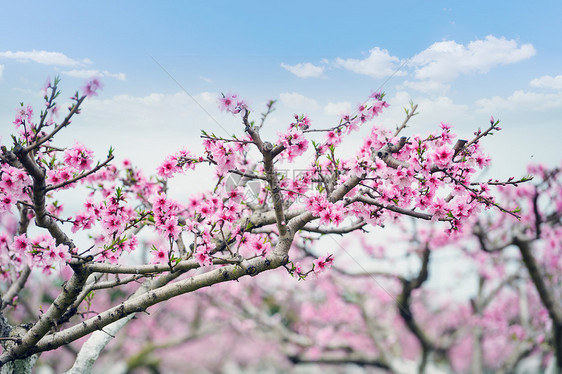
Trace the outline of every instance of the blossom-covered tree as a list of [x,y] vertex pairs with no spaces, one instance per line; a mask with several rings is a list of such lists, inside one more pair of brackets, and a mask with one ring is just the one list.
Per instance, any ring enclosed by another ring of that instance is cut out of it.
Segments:
[[[526,328],[524,339],[543,343],[552,357],[551,361],[558,372],[562,372],[562,285],[560,276],[562,269],[562,190],[561,167],[549,168],[539,165],[531,165],[528,171],[538,177],[538,183],[523,185],[516,189],[508,186],[501,186],[501,193],[505,206],[521,205],[521,216],[519,220],[512,220],[502,216],[479,220],[472,233],[476,238],[482,251],[493,256],[506,256],[505,252],[515,247],[520,266],[526,270],[518,273],[526,278],[536,294],[537,304],[540,300],[541,309],[538,314],[533,314],[524,309],[526,315],[521,324],[521,328]],[[547,328],[537,330],[530,324],[538,321]],[[498,265],[508,267],[509,263]]]
[[[334,128],[316,129],[307,116],[298,116],[272,142],[262,139],[261,130],[274,107],[274,101],[269,101],[260,121],[252,121],[249,106],[235,95],[223,95],[219,100],[220,107],[240,119],[243,134],[226,138],[203,132],[204,154],[195,155],[185,148],[166,158],[158,169],[157,176],[149,177],[128,162],[116,167],[112,148],[105,159],[95,162],[93,153],[82,143],[62,147],[55,145],[56,134],[71,124],[87,96],[95,95],[102,84],[94,79],[72,97],[66,117],[58,123],[58,78],[44,86],[45,107],[35,120],[33,108],[22,104],[15,115],[16,130],[10,145],[2,145],[0,196],[3,229],[0,239],[0,275],[3,281],[0,323],[3,347],[0,357],[1,370],[29,371],[38,354],[67,345],[89,335],[69,372],[88,373],[101,350],[134,315],[164,301],[220,283],[233,281],[284,267],[289,274],[300,279],[330,268],[335,258],[330,252],[317,257],[310,263],[300,263],[292,249],[312,233],[344,234],[397,221],[402,217],[446,222],[448,234],[463,230],[466,222],[484,208],[494,208],[507,215],[516,215],[498,204],[487,186],[500,183],[478,183],[473,175],[490,162],[479,145],[482,138],[501,129],[493,118],[485,131],[478,130],[471,141],[457,140],[446,123],[427,136],[401,136],[417,108],[407,109],[404,123],[392,131],[375,125],[354,157],[343,159],[337,151],[344,137],[368,123],[387,106],[382,93],[374,93],[351,114],[343,116]],[[208,191],[178,201],[168,196],[167,184],[178,174],[194,175],[206,164],[215,170],[216,180]],[[28,289],[33,289],[36,271],[48,276],[58,271],[66,277],[51,300],[39,310],[20,311]],[[57,197],[60,191],[76,188],[76,194],[83,190],[85,186],[82,208],[67,214]],[[307,164],[303,172],[292,175],[282,173],[298,159]],[[91,245],[78,247],[72,237],[88,235]],[[409,294],[416,288],[416,281],[403,289]],[[249,199],[246,189],[253,186],[256,194]],[[149,256],[141,256],[148,245]]]
[[[354,366],[370,367],[393,373],[460,373],[557,372],[559,347],[556,335],[556,314],[560,304],[559,266],[561,257],[560,218],[562,213],[560,169],[529,166],[529,172],[536,176],[535,182],[516,187],[512,185],[501,187],[498,198],[505,206],[520,207],[520,220],[492,213],[472,217],[465,231],[449,235],[436,223],[399,224],[399,233],[384,241],[372,242],[363,234],[354,239],[359,243],[343,243],[340,252],[345,248],[355,248],[354,255],[368,258],[361,268],[345,262],[336,252],[340,262],[318,277],[298,284],[280,281],[282,273],[273,273],[257,282],[249,281],[207,289],[157,311],[165,318],[166,323],[153,323],[153,316],[141,316],[139,323],[130,326],[125,339],[119,337],[100,365],[113,365],[118,362],[129,371],[139,367],[150,367],[165,371],[181,371],[173,358],[195,352],[197,359],[191,361],[193,373],[204,368],[217,372],[232,362],[248,371],[266,365],[279,367],[280,372],[290,372],[294,365],[328,366],[345,369]],[[292,255],[304,263],[318,261],[313,242],[320,240],[318,234],[293,242]],[[440,285],[428,286],[429,273],[440,278]],[[445,276],[439,262],[445,258],[453,259],[445,265],[449,270]],[[171,331],[176,325],[186,326],[180,337]],[[468,288],[471,296],[454,294]],[[205,350],[207,346],[216,347],[211,353]],[[522,237],[527,245],[521,253]]]

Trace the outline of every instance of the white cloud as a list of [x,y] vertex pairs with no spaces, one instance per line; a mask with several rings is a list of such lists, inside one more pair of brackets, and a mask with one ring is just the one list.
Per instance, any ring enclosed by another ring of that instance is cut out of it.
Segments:
[[508,40],[503,37],[499,38],[489,35],[483,40],[476,40],[465,45],[459,44],[454,41],[444,41],[435,43],[412,58],[411,64],[416,67],[415,74],[416,79],[427,79],[443,81],[451,81],[460,74],[467,74],[476,72],[485,73],[495,66],[514,63],[532,57],[536,52],[532,44],[518,45],[516,40]]
[[558,90],[562,89],[562,75],[559,75],[554,77],[547,75],[542,76],[542,77],[534,79],[530,82],[530,85],[534,87],[547,88],[558,89]]
[[106,76],[114,78],[121,81],[125,81],[126,79],[126,75],[123,73],[110,73],[107,71],[103,71],[103,76]]
[[387,100],[391,106],[385,110],[379,119],[388,128],[393,128],[401,124],[405,117],[404,109],[410,109],[410,101],[413,100],[414,104],[418,104],[417,113],[408,123],[409,128],[403,133],[407,135],[422,134],[435,131],[439,129],[438,125],[442,122],[450,123],[455,129],[459,136],[464,137],[471,135],[474,130],[474,121],[478,120],[470,109],[468,105],[460,104],[453,101],[450,97],[442,96],[431,98],[412,95],[405,91],[397,91],[392,97],[388,97]]
[[418,101],[419,107],[420,117],[430,119],[430,122],[437,124],[443,121],[448,122],[454,125],[454,124],[459,122],[461,118],[466,118],[470,108],[467,105],[455,103],[452,99],[446,96],[440,96],[434,99],[425,98]]
[[397,89],[401,89],[410,88],[414,89],[414,90],[426,93],[437,93],[444,94],[449,91],[450,85],[444,83],[436,80],[424,80],[420,81],[405,81],[400,85],[397,86]]
[[[205,111],[183,92],[178,92],[173,94],[153,93],[145,96],[119,95],[105,99],[103,93],[99,96],[86,100],[83,106],[81,115],[74,120],[68,131],[61,132],[58,136],[61,144],[71,144],[76,140],[82,141],[99,154],[104,154],[110,145],[116,149],[116,158],[127,157],[152,172],[165,156],[185,146],[194,152],[201,148],[200,130],[205,129],[218,135],[225,136],[237,129],[236,125],[240,126],[238,119],[229,114],[221,113],[217,105],[217,93],[204,92],[193,95],[196,101],[204,107]],[[216,124],[215,119],[221,124]]]
[[557,108],[562,108],[562,92],[546,94],[542,93],[526,92],[522,90],[516,90],[513,94],[506,98],[495,96],[491,98],[476,100],[477,110],[483,112],[488,112],[492,113],[501,110],[520,110],[539,111]]
[[353,109],[352,103],[347,101],[342,101],[344,102],[335,102],[337,103],[329,102],[324,108],[324,112],[326,115],[333,116],[339,116],[343,114],[351,114],[352,112],[352,107]]
[[196,99],[198,102],[202,102],[206,104],[207,105],[212,105],[217,106],[217,101],[219,96],[217,93],[213,92],[203,92],[197,95],[196,94]]
[[79,69],[75,69],[67,71],[62,71],[63,74],[73,77],[82,78],[87,79],[93,77],[109,77],[117,79],[121,81],[125,81],[127,76],[123,73],[111,73],[105,69],[104,71],[83,69],[77,70]]
[[0,79],[1,79],[3,75],[4,65],[0,65]]
[[[174,94],[152,93],[145,96],[132,96],[127,94],[117,95],[109,99],[102,99],[96,98],[88,101],[84,107],[84,111],[93,111],[92,115],[88,115],[89,119],[93,116],[98,116],[108,119],[114,118],[117,112],[121,111],[129,116],[131,120],[121,123],[120,127],[143,128],[150,129],[148,128],[160,129],[161,124],[166,123],[168,128],[175,127],[170,124],[175,123],[177,127],[177,121],[171,119],[180,117],[187,118],[195,112],[199,111],[204,118],[205,114],[193,101],[188,95],[183,92],[178,92]],[[212,97],[212,107],[207,110],[214,110],[216,105],[216,99],[219,95],[204,92],[194,96],[197,102],[207,104]]]
[[[94,151],[97,159],[103,158],[111,145],[115,150],[116,164],[126,157],[144,170],[145,175],[153,174],[165,157],[185,147],[195,154],[204,154],[199,130],[203,129],[221,136],[226,136],[235,132],[242,133],[243,129],[240,119],[218,109],[217,101],[218,93],[203,92],[192,95],[196,101],[206,109],[202,110],[184,91],[170,94],[154,93],[145,96],[119,95],[105,99],[103,93],[99,96],[87,99],[83,105],[80,116],[76,117],[69,128],[57,134],[58,145],[71,145],[76,140],[81,141]],[[172,197],[185,196],[185,192],[201,191],[212,185],[213,169],[201,164],[197,170],[184,177],[172,182]],[[192,183],[194,177],[198,183]]]
[[14,52],[10,51],[0,52],[0,58],[13,59],[17,61],[24,62],[32,61],[40,64],[64,66],[81,66],[85,64],[89,64],[93,63],[89,59],[77,60],[70,58],[59,52],[39,51],[33,50],[28,52],[20,51]]
[[302,63],[294,65],[289,65],[281,62],[281,67],[287,70],[293,74],[301,78],[307,78],[311,77],[313,78],[320,77],[324,71],[324,67],[320,66],[313,65],[312,63]]
[[297,93],[281,93],[280,96],[281,103],[287,107],[292,109],[307,110],[313,109],[319,107],[315,99],[308,98],[301,94]]
[[[396,70],[400,61],[398,57],[392,56],[389,53],[386,49],[382,49],[375,47],[369,51],[369,56],[362,60],[354,59],[343,59],[338,57],[334,62],[334,65],[351,71],[360,74],[369,76],[373,78],[383,78],[393,74]],[[407,73],[400,71],[395,74],[401,76]]]

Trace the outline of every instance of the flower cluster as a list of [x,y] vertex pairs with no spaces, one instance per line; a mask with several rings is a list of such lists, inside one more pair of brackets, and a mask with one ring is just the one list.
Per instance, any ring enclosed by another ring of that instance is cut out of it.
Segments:
[[281,145],[285,148],[280,156],[289,162],[291,162],[297,157],[305,153],[308,149],[309,141],[304,136],[304,131],[310,127],[310,119],[305,116],[300,116],[295,115],[296,122],[290,124],[287,131],[284,133],[279,133],[277,143]]
[[22,102],[21,106],[16,112],[15,120],[13,122],[17,129],[18,128],[27,124],[32,124],[33,114],[33,109],[30,105],[24,106]]
[[203,161],[203,157],[194,158],[188,150],[184,148],[172,155],[167,156],[163,162],[163,163],[158,166],[157,173],[160,177],[167,178],[171,178],[177,173],[184,173],[189,170],[193,170],[196,164]]
[[[218,102],[221,109],[243,118],[246,134],[240,137],[222,138],[203,132],[204,155],[195,155],[185,148],[165,158],[157,170],[158,178],[147,178],[127,161],[119,168],[108,163],[112,158],[111,152],[106,163],[94,163],[94,153],[80,142],[64,150],[49,146],[50,137],[38,145],[37,160],[46,166],[47,210],[54,220],[64,223],[71,222],[71,233],[88,232],[96,244],[88,251],[96,261],[119,263],[123,254],[136,250],[139,240],[133,232],[149,226],[156,238],[149,240],[153,263],[168,263],[173,259],[196,259],[200,266],[211,265],[215,259],[268,257],[279,243],[279,228],[304,211],[312,215],[306,227],[315,226],[316,232],[327,233],[358,220],[379,226],[404,214],[428,219],[448,221],[453,229],[461,229],[463,222],[481,209],[496,204],[486,185],[473,185],[475,169],[484,167],[490,162],[476,141],[463,148],[454,148],[450,125],[441,124],[441,129],[426,137],[401,138],[381,126],[374,126],[355,156],[349,159],[339,158],[336,148],[345,137],[380,114],[388,105],[377,92],[353,114],[344,115],[337,126],[327,129],[313,129],[309,116],[295,115],[294,120],[273,144],[273,170],[266,171],[266,163],[251,152],[265,150],[264,143],[256,136],[261,128],[247,121],[248,105],[235,94],[222,95]],[[167,191],[167,182],[177,174],[192,172],[198,164],[210,164],[216,172],[217,182],[213,191],[192,196],[184,203],[171,199]],[[0,178],[0,211],[8,211],[19,201],[29,203],[28,193],[31,180],[25,170],[3,163]],[[72,188],[80,183],[85,184],[91,192],[82,209],[67,218],[61,218],[62,205],[50,195],[62,189]],[[290,163],[309,149],[311,131],[325,132],[325,142],[313,144],[315,152],[309,165],[291,178],[277,168],[279,159]],[[21,126],[32,121],[33,109],[23,106],[18,112],[15,123]],[[316,273],[328,268],[334,260],[332,255],[316,259],[311,270]],[[56,87],[56,83],[46,85],[46,107],[53,112]],[[245,187],[252,182],[259,182],[255,202],[244,196]],[[101,86],[100,81],[92,80],[83,89],[84,95],[95,95]],[[76,113],[84,97],[76,96],[70,113]],[[288,218],[282,222],[271,221],[281,210]],[[58,247],[42,244],[37,247],[56,252]],[[233,187],[228,173],[240,177]],[[187,238],[193,241],[187,246],[182,242]],[[22,137],[21,141],[33,142]]]
[[93,157],[93,151],[87,148],[82,144],[77,142],[73,147],[68,149],[64,151],[64,155],[63,159],[65,164],[70,167],[78,171],[84,171],[89,169],[92,167]]
[[[63,267],[71,258],[71,254],[67,245],[61,244],[57,246],[54,239],[48,234],[43,234],[31,239],[25,233],[14,237],[10,244],[5,235],[0,236],[0,262],[5,264],[9,263],[13,265],[16,271],[21,271],[26,267],[41,269],[43,273],[50,274],[54,269]],[[0,276],[7,276],[5,272],[0,272]]]
[[6,164],[2,164],[0,170],[0,213],[3,214],[7,212],[11,212],[11,208],[16,204],[18,200],[29,201],[28,197],[26,193],[26,189],[30,184],[30,178],[24,171]]
[[249,109],[247,104],[244,100],[240,100],[236,94],[228,94],[224,95],[218,99],[219,107],[222,110],[231,113],[235,115]]
[[328,269],[332,266],[334,259],[333,255],[329,255],[327,256],[322,256],[313,261],[313,269],[314,273],[319,274],[324,271]]
[[103,88],[103,84],[100,80],[99,78],[94,78],[90,80],[82,87],[83,94],[86,96],[97,96],[97,92]]

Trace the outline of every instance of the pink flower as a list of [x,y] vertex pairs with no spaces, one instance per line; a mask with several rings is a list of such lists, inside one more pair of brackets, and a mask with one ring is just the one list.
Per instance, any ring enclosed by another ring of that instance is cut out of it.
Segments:
[[67,245],[61,244],[50,250],[53,254],[55,259],[62,262],[66,262],[71,260],[71,255],[69,251],[69,247]]
[[207,247],[199,247],[197,251],[194,255],[194,257],[201,267],[205,266],[212,265],[212,259],[207,252]]
[[21,124],[25,122],[26,121],[31,123],[33,115],[33,111],[32,106],[28,105],[24,108],[23,103],[21,107],[17,109],[16,114],[15,120],[13,122],[16,126],[17,129]]
[[48,76],[41,90],[45,94],[43,95],[47,95],[47,92],[50,87],[51,89],[51,80]]
[[436,219],[443,218],[448,212],[448,206],[444,199],[440,198],[436,198],[429,209],[430,212],[433,216],[432,220],[438,220]]
[[313,269],[314,273],[318,274],[330,268],[333,263],[334,258],[331,254],[327,256],[322,256],[317,259],[313,261]]
[[256,254],[260,256],[264,256],[268,254],[270,251],[271,247],[271,243],[265,240],[262,240],[258,238],[253,242],[252,246]]
[[294,266],[294,270],[295,274],[298,274],[296,275],[301,276],[303,273],[302,267],[300,263],[298,261]]
[[173,156],[168,156],[160,166],[158,167],[157,172],[159,176],[163,177],[168,178],[172,177],[174,173],[178,172],[180,169],[177,165],[177,159]]
[[319,218],[320,216],[319,224],[322,225],[330,225],[331,213],[330,207],[325,209],[320,212]]
[[438,148],[434,154],[433,153],[432,160],[436,167],[443,167],[443,168],[447,167],[452,160],[452,158],[454,151],[450,148],[446,146],[441,146],[443,147]]
[[223,111],[225,111],[233,114],[237,114],[244,110],[248,109],[247,103],[243,100],[238,100],[238,96],[235,94],[230,94],[224,95],[218,99],[219,104],[219,108]]
[[156,264],[164,264],[168,262],[168,253],[164,249],[153,246],[152,249],[152,256],[151,263]]
[[137,248],[138,244],[138,239],[136,235],[132,234],[130,238],[127,240],[126,244],[125,249],[127,252],[131,252],[135,250]]
[[[54,117],[58,118],[59,114],[60,107],[56,105],[51,108],[51,118]],[[51,119],[45,124],[48,126],[52,124],[53,124],[53,120]]]
[[178,218],[175,216],[171,216],[173,217],[168,218],[161,229],[162,229],[163,233],[167,235],[169,238],[173,238],[175,240],[177,239],[182,230],[178,223]]
[[387,107],[390,105],[385,101],[381,101],[379,98],[378,100],[374,102],[371,110],[373,115],[376,116],[382,112],[383,108]]
[[479,168],[481,169],[489,165],[491,160],[490,159],[490,158],[483,155],[478,155],[475,157],[475,161]]
[[106,233],[111,234],[117,234],[121,232],[124,228],[126,223],[124,217],[119,216],[110,214],[106,214],[106,215],[102,220],[102,226]]
[[86,82],[85,86],[82,87],[82,90],[85,96],[97,96],[97,91],[102,89],[103,88],[103,84],[98,78],[94,78]]
[[11,212],[11,208],[14,203],[15,205],[15,201],[12,196],[13,195],[4,194],[0,192],[0,212],[7,212],[5,211]]
[[13,243],[14,249],[21,253],[26,252],[29,247],[29,241],[25,234],[21,234],[23,235],[16,236]]
[[74,147],[65,151],[64,156],[64,163],[80,171],[90,169],[91,165],[93,161],[92,157],[93,155],[93,151],[87,148],[82,144],[77,142]]
[[232,94],[228,93],[230,94],[225,95],[224,94],[222,98],[219,98],[219,108],[224,111],[232,112],[236,105],[237,94]]
[[91,228],[94,221],[94,219],[89,213],[85,212],[78,212],[75,217],[75,219],[71,231],[74,233],[81,229],[89,229]]

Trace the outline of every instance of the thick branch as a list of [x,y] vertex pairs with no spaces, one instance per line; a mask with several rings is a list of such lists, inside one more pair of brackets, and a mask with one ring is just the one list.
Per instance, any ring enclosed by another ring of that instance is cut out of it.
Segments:
[[[41,315],[39,319],[34,325],[23,337],[21,342],[11,349],[7,350],[1,355],[0,366],[7,362],[17,358],[27,357],[31,355],[30,349],[54,327],[59,319],[65,314],[76,299],[87,279],[89,273],[80,265],[73,265],[74,274],[63,287],[61,292],[45,313]],[[67,244],[71,250],[74,247],[71,241],[52,218],[48,216],[45,205],[45,170],[39,167],[31,157],[29,152],[23,149],[20,144],[15,146],[14,152],[19,160],[33,180],[33,194],[32,198],[36,215],[36,222],[39,227],[47,228],[52,237],[55,239],[57,244]]]
[[355,231],[363,228],[367,223],[363,221],[359,221],[348,226],[335,228],[333,227],[323,228],[319,226],[314,227],[309,225],[305,225],[301,230],[313,233],[326,234],[336,234],[341,235]]
[[37,225],[47,229],[58,245],[63,244],[67,244],[72,250],[73,244],[69,237],[61,230],[53,219],[49,215],[46,209],[45,196],[46,198],[45,169],[38,166],[29,153],[18,144],[14,149],[15,154],[33,180],[33,193],[32,200],[33,202]]
[[427,362],[427,358],[430,353],[434,351],[440,354],[445,354],[445,349],[440,347],[430,340],[430,339],[418,324],[415,319],[410,305],[411,301],[411,295],[414,290],[422,286],[422,285],[428,278],[428,268],[430,257],[430,249],[426,246],[423,251],[421,267],[417,277],[411,280],[403,280],[402,285],[402,292],[398,299],[397,305],[399,313],[408,328],[414,335],[420,343],[422,350],[422,361],[420,371],[424,368]]
[[[397,206],[391,205],[387,205],[380,203],[373,199],[366,196],[357,196],[352,200],[355,201],[361,202],[368,205],[372,205],[398,213],[403,215],[407,215],[412,217],[421,219],[426,220],[432,220],[434,216],[430,214],[419,212],[413,210],[401,208]],[[439,221],[450,221],[453,220],[449,217],[439,218]]]
[[521,239],[516,235],[513,240],[513,244],[519,248],[524,263],[535,286],[544,306],[548,311],[550,317],[553,323],[562,327],[562,311],[555,301],[555,297],[552,292],[545,282],[542,276],[535,258],[531,252],[531,246],[529,241]]
[[[80,267],[74,267],[75,272],[62,288],[62,292],[53,302],[49,308],[23,337],[20,343],[11,349],[4,352],[0,356],[0,366],[15,359],[28,357],[39,351],[34,351],[37,342],[44,338],[49,331],[68,309],[78,295],[85,283],[87,278],[87,273]],[[67,343],[69,342],[62,342],[59,346]]]
[[[93,317],[67,329],[42,338],[37,344],[25,344],[25,350],[20,349],[3,353],[0,357],[0,365],[17,358],[26,357],[34,353],[52,350],[102,328],[133,313],[143,311],[151,306],[179,295],[195,291],[195,290],[215,284],[234,280],[247,275],[256,275],[261,272],[283,266],[287,261],[287,257],[282,257],[272,254],[265,258],[261,257],[243,262],[239,265],[231,265],[188,278],[159,288],[129,299],[117,306],[109,309]],[[80,289],[82,285],[68,285],[77,287],[73,289]],[[31,329],[28,334],[33,336]],[[24,346],[23,342],[18,348]]]
[[[172,270],[168,264],[133,265],[116,265],[105,263],[93,263],[85,265],[89,271],[94,272],[113,274],[159,274],[170,271],[186,271],[200,267],[199,263],[193,259],[183,260],[174,265]],[[240,261],[236,259],[232,260],[226,259],[213,259],[213,264],[224,264],[239,263]]]
[[303,357],[299,355],[294,355],[287,357],[295,364],[312,364],[335,365],[344,365],[353,364],[362,367],[373,367],[387,370],[387,371],[391,372],[391,368],[382,360],[369,358],[356,355],[352,355],[344,357],[320,357],[315,359]]
[[25,268],[21,271],[17,280],[12,283],[6,293],[2,296],[0,304],[0,311],[4,309],[11,304],[14,297],[18,295],[19,291],[24,287],[26,282],[28,278],[31,273],[31,269],[26,265]]
[[[103,330],[95,331],[82,346],[72,367],[66,374],[89,374],[100,353],[104,348],[117,333],[134,317],[136,313],[132,313],[123,318],[116,321],[103,328]],[[146,280],[135,292],[132,297],[141,295],[153,289],[157,289],[179,277],[185,271],[177,271],[177,272],[165,274],[156,279],[150,280]]]
[[558,372],[562,372],[562,311],[556,301],[554,295],[551,290],[546,284],[541,274],[537,263],[531,251],[531,247],[530,242],[515,236],[513,242],[519,249],[524,263],[535,286],[543,305],[547,310],[552,322],[552,333],[554,354],[556,358],[556,363]]
[[406,137],[402,137],[399,143],[395,145],[391,143],[388,143],[376,152],[374,148],[370,148],[373,154],[382,159],[389,167],[397,169],[398,167],[409,168],[410,164],[407,162],[398,160],[392,156],[392,153],[396,153],[400,151],[406,143],[407,139]]

